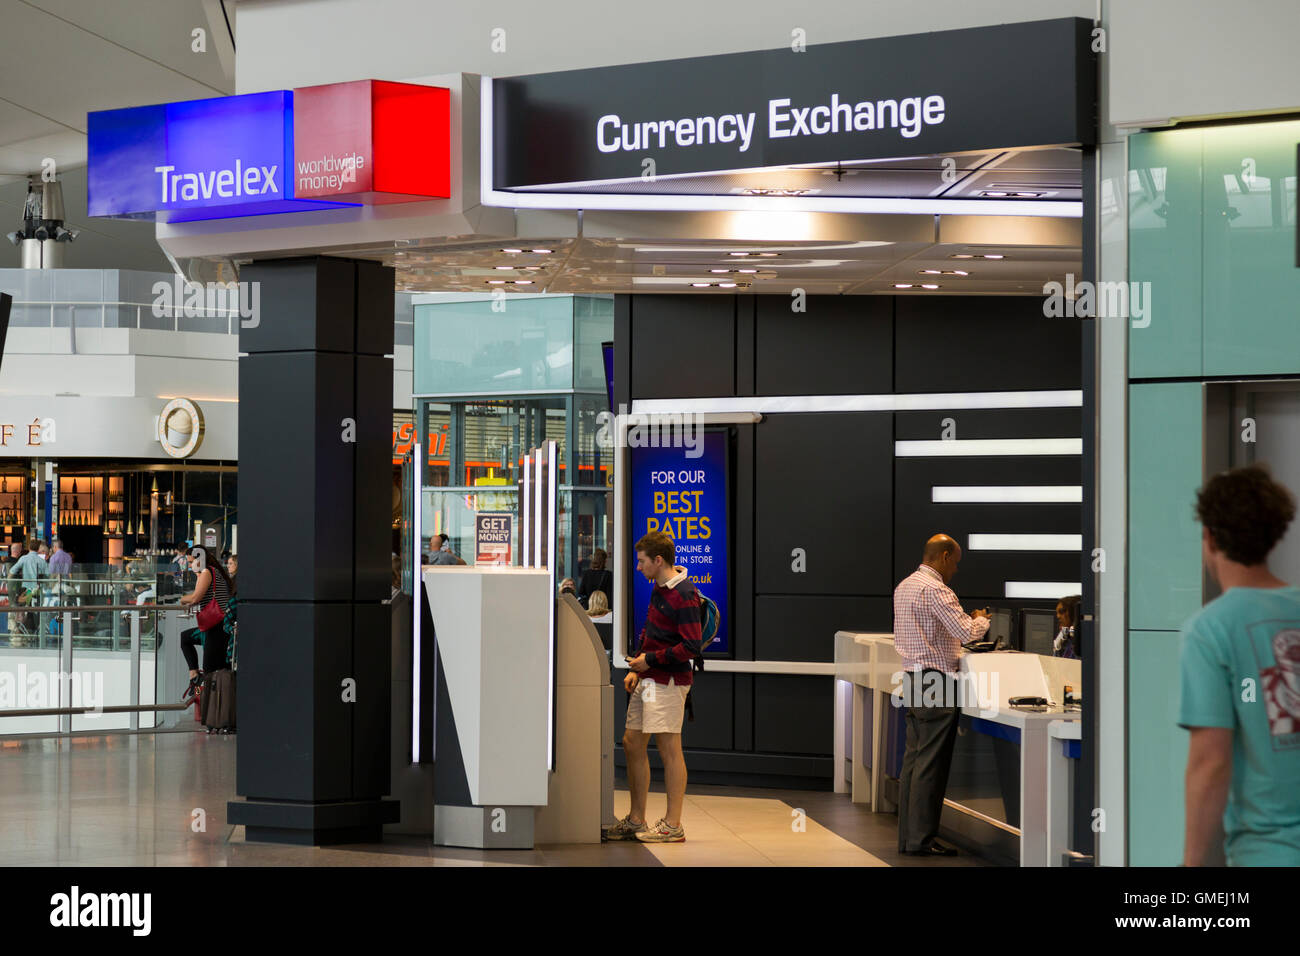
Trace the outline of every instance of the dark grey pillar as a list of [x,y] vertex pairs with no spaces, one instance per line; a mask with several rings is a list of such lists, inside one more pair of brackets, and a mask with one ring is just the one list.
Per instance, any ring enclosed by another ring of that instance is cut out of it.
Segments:
[[399,802],[382,799],[390,787],[390,633],[391,517],[391,413],[394,271],[376,262],[317,257],[259,262],[243,268],[241,280],[261,283],[258,325],[241,329],[239,444],[240,448],[239,725],[236,790],[245,799],[228,803],[228,822],[246,825],[249,840],[306,844],[378,841],[384,823],[398,820]]

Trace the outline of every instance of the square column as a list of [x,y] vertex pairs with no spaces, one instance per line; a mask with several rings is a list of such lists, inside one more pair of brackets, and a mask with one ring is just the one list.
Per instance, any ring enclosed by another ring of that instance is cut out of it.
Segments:
[[317,845],[381,840],[383,824],[398,820],[399,802],[383,799],[390,786],[391,610],[384,602],[390,594],[391,416],[394,270],[370,261],[313,257],[257,262],[243,268],[240,279],[260,283],[260,314],[241,333],[239,439],[240,457],[240,708],[236,790],[245,799],[228,803],[228,822],[246,825],[249,840]]

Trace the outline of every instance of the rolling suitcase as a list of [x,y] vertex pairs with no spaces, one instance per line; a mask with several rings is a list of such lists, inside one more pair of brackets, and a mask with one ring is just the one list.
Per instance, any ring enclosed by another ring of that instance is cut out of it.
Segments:
[[230,734],[236,731],[236,681],[234,671],[224,668],[205,675],[200,696],[202,721],[210,734],[215,733]]

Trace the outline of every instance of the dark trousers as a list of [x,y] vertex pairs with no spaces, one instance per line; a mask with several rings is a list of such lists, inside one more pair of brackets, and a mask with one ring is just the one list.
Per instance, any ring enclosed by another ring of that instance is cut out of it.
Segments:
[[180,640],[181,649],[190,670],[199,670],[196,646],[201,643],[204,649],[203,658],[203,672],[210,672],[227,666],[226,656],[228,639],[222,623],[203,633],[197,628],[189,629],[181,633]]
[[[940,686],[928,683],[945,677],[941,672],[927,669],[919,682],[913,673],[905,676],[906,728],[906,744],[900,776],[898,817],[900,852],[921,850],[929,846],[937,835],[958,727],[959,710],[953,680],[946,677]],[[923,692],[932,687],[936,688],[929,695]],[[938,693],[938,686],[944,689],[941,697]],[[934,699],[943,701],[935,706]]]

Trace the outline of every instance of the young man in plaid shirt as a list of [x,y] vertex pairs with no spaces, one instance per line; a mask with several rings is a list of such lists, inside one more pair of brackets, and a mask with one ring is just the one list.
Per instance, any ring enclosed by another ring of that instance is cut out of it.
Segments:
[[[631,806],[629,814],[606,831],[607,840],[637,839],[647,843],[685,842],[685,832],[680,822],[688,774],[681,746],[681,731],[686,699],[692,684],[693,661],[702,651],[700,598],[684,567],[675,566],[675,541],[663,532],[650,532],[636,543],[637,568],[654,586],[637,656],[628,660],[630,671],[624,682],[630,696],[623,741],[627,761]],[[665,816],[649,828],[645,822],[650,776],[647,746],[652,734],[664,766],[667,803]]]

